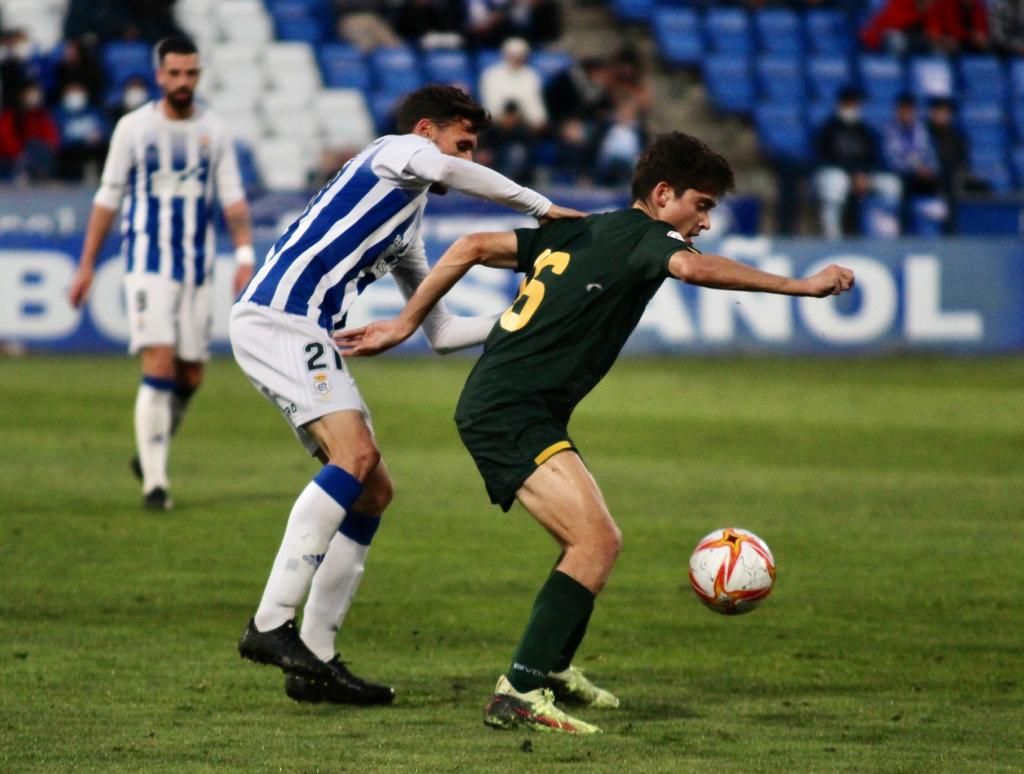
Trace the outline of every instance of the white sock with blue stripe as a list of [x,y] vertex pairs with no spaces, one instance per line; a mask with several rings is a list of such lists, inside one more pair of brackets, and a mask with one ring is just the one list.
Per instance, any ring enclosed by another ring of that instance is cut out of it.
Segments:
[[284,536],[255,616],[255,627],[262,632],[273,629],[294,618],[296,609],[305,597],[315,573],[322,562],[333,537],[348,510],[362,490],[362,484],[342,468],[329,464],[324,466],[298,497],[291,511]]
[[323,562],[315,574],[304,610],[300,635],[309,649],[325,662],[335,656],[335,639],[353,600],[364,572],[367,553],[381,517],[369,516],[355,512],[349,512],[332,539]]
[[172,392],[175,386],[174,380],[143,376],[138,391],[135,405],[134,420],[138,456],[143,478],[143,492],[147,493],[157,487],[169,488],[167,472],[172,420]]

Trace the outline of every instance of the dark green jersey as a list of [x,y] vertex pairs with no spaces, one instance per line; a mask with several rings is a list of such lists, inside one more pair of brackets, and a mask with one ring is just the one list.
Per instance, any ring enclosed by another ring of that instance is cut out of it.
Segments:
[[665,222],[656,221],[635,208],[574,220],[557,220],[536,229],[517,229],[519,270],[527,274],[518,297],[489,334],[483,354],[469,376],[457,412],[461,423],[505,406],[540,402],[557,419],[566,424],[575,406],[608,372],[659,286],[668,276],[668,260],[674,252],[694,248]]

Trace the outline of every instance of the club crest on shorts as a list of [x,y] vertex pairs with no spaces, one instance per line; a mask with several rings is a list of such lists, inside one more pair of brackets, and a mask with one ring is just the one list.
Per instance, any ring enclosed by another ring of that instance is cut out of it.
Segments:
[[331,390],[331,386],[329,374],[321,372],[312,374],[314,390],[320,395],[326,396]]

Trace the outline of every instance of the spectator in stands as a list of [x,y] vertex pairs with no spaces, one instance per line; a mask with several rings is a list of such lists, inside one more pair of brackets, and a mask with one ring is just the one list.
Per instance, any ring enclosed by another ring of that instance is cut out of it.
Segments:
[[[918,116],[916,102],[911,94],[903,94],[898,98],[893,119],[886,125],[883,136],[884,155],[889,167],[900,176],[902,185],[902,197],[900,209],[900,220],[903,233],[910,233],[915,197],[934,196],[939,192],[939,176],[938,161],[928,129]],[[928,216],[937,221],[945,221],[947,214],[946,206],[935,205],[927,212]]]
[[22,29],[11,29],[0,34],[0,107],[17,106],[18,98],[28,82],[41,80],[43,73],[43,61],[27,32]]
[[466,36],[472,44],[484,48],[494,48],[510,37],[520,37],[535,45],[550,43],[561,37],[562,27],[560,5],[554,0],[466,0]]
[[44,96],[41,84],[35,81],[28,81],[23,86],[15,105],[4,108],[0,114],[0,177],[13,176],[18,182],[44,180],[51,176],[59,143],[59,132],[54,118],[44,103]]
[[610,122],[614,109],[610,91],[615,72],[610,60],[599,57],[587,57],[554,76],[548,83],[543,92],[550,123],[558,144],[556,166],[556,176],[565,181],[590,178],[596,146],[602,131]]
[[543,131],[547,123],[547,115],[542,93],[542,82],[539,74],[528,62],[530,47],[522,38],[510,38],[502,46],[502,59],[486,68],[480,75],[480,92],[482,105],[494,115],[501,115],[509,102],[514,102],[530,130],[536,134]]
[[988,20],[985,0],[934,0],[927,12],[926,21],[926,35],[931,49],[938,53],[954,53],[962,51],[980,52],[989,49]]
[[614,187],[628,185],[632,178],[633,170],[639,157],[645,146],[645,135],[639,119],[639,106],[628,98],[620,102],[616,107],[614,120],[603,135],[597,152],[595,181],[600,184]]
[[964,190],[967,179],[968,159],[967,141],[956,126],[952,100],[944,97],[930,99],[928,113],[927,128],[936,154],[939,188],[947,207],[947,215],[943,229],[945,233],[953,233],[956,221],[956,209],[960,194]]
[[989,7],[989,23],[991,43],[996,51],[1003,55],[1016,56],[1024,56],[1024,0],[992,0]]
[[122,117],[140,106],[151,98],[151,93],[149,83],[145,77],[136,75],[128,78],[123,85],[121,95],[111,108],[111,125],[115,124]]
[[463,42],[461,32],[465,22],[465,8],[462,0],[404,0],[395,17],[395,30],[404,39],[415,42],[426,48],[459,48]]
[[338,37],[351,43],[364,53],[380,47],[392,47],[402,45],[402,40],[391,26],[388,19],[393,4],[384,0],[333,0],[338,19]]
[[490,154],[489,166],[506,176],[520,181],[525,185],[532,184],[536,170],[535,135],[527,123],[517,102],[509,100],[500,113],[496,114],[494,123],[483,138],[484,153],[479,160],[482,164],[486,154]]
[[821,220],[825,236],[834,239],[846,234],[860,233],[860,211],[863,200],[874,192],[895,209],[900,199],[900,182],[898,176],[884,170],[878,140],[875,133],[862,118],[863,93],[855,87],[845,87],[839,94],[835,113],[823,125],[816,138],[817,161],[818,165],[814,181],[821,208]]
[[644,63],[643,56],[636,47],[628,44],[620,48],[611,58],[614,75],[611,85],[612,100],[616,105],[623,101],[631,101],[636,107],[641,123],[646,126],[647,118],[653,103],[653,90]]
[[88,91],[84,84],[70,80],[65,85],[55,116],[60,134],[60,146],[57,159],[57,178],[68,181],[97,181],[106,151],[109,128],[99,109],[90,104]]
[[102,40],[119,39],[137,39],[154,42],[165,37],[183,33],[174,20],[173,10],[174,0],[70,0],[65,21],[65,37],[83,37],[89,34]]
[[86,88],[89,104],[99,105],[102,99],[104,82],[102,70],[92,49],[81,40],[76,38],[69,38],[62,43],[55,70],[53,101],[58,101],[69,83],[75,83]]
[[860,34],[861,41],[867,48],[876,50],[882,47],[898,55],[911,51],[921,51],[925,49],[925,15],[935,0],[889,0],[867,21]]

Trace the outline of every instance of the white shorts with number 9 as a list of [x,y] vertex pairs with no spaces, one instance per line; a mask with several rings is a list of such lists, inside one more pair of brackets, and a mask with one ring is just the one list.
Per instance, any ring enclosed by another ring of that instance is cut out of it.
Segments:
[[130,333],[129,350],[133,355],[145,348],[153,346],[173,346],[179,359],[191,362],[204,362],[208,360],[212,325],[211,282],[198,286],[186,284],[154,274],[125,274],[124,286]]
[[295,432],[300,442],[310,454],[315,454],[319,445],[303,426],[313,420],[337,411],[354,410],[361,412],[369,425],[369,413],[354,381],[326,331],[307,318],[248,303],[236,303],[231,310],[229,327],[230,339],[235,359],[254,386],[280,410]]

